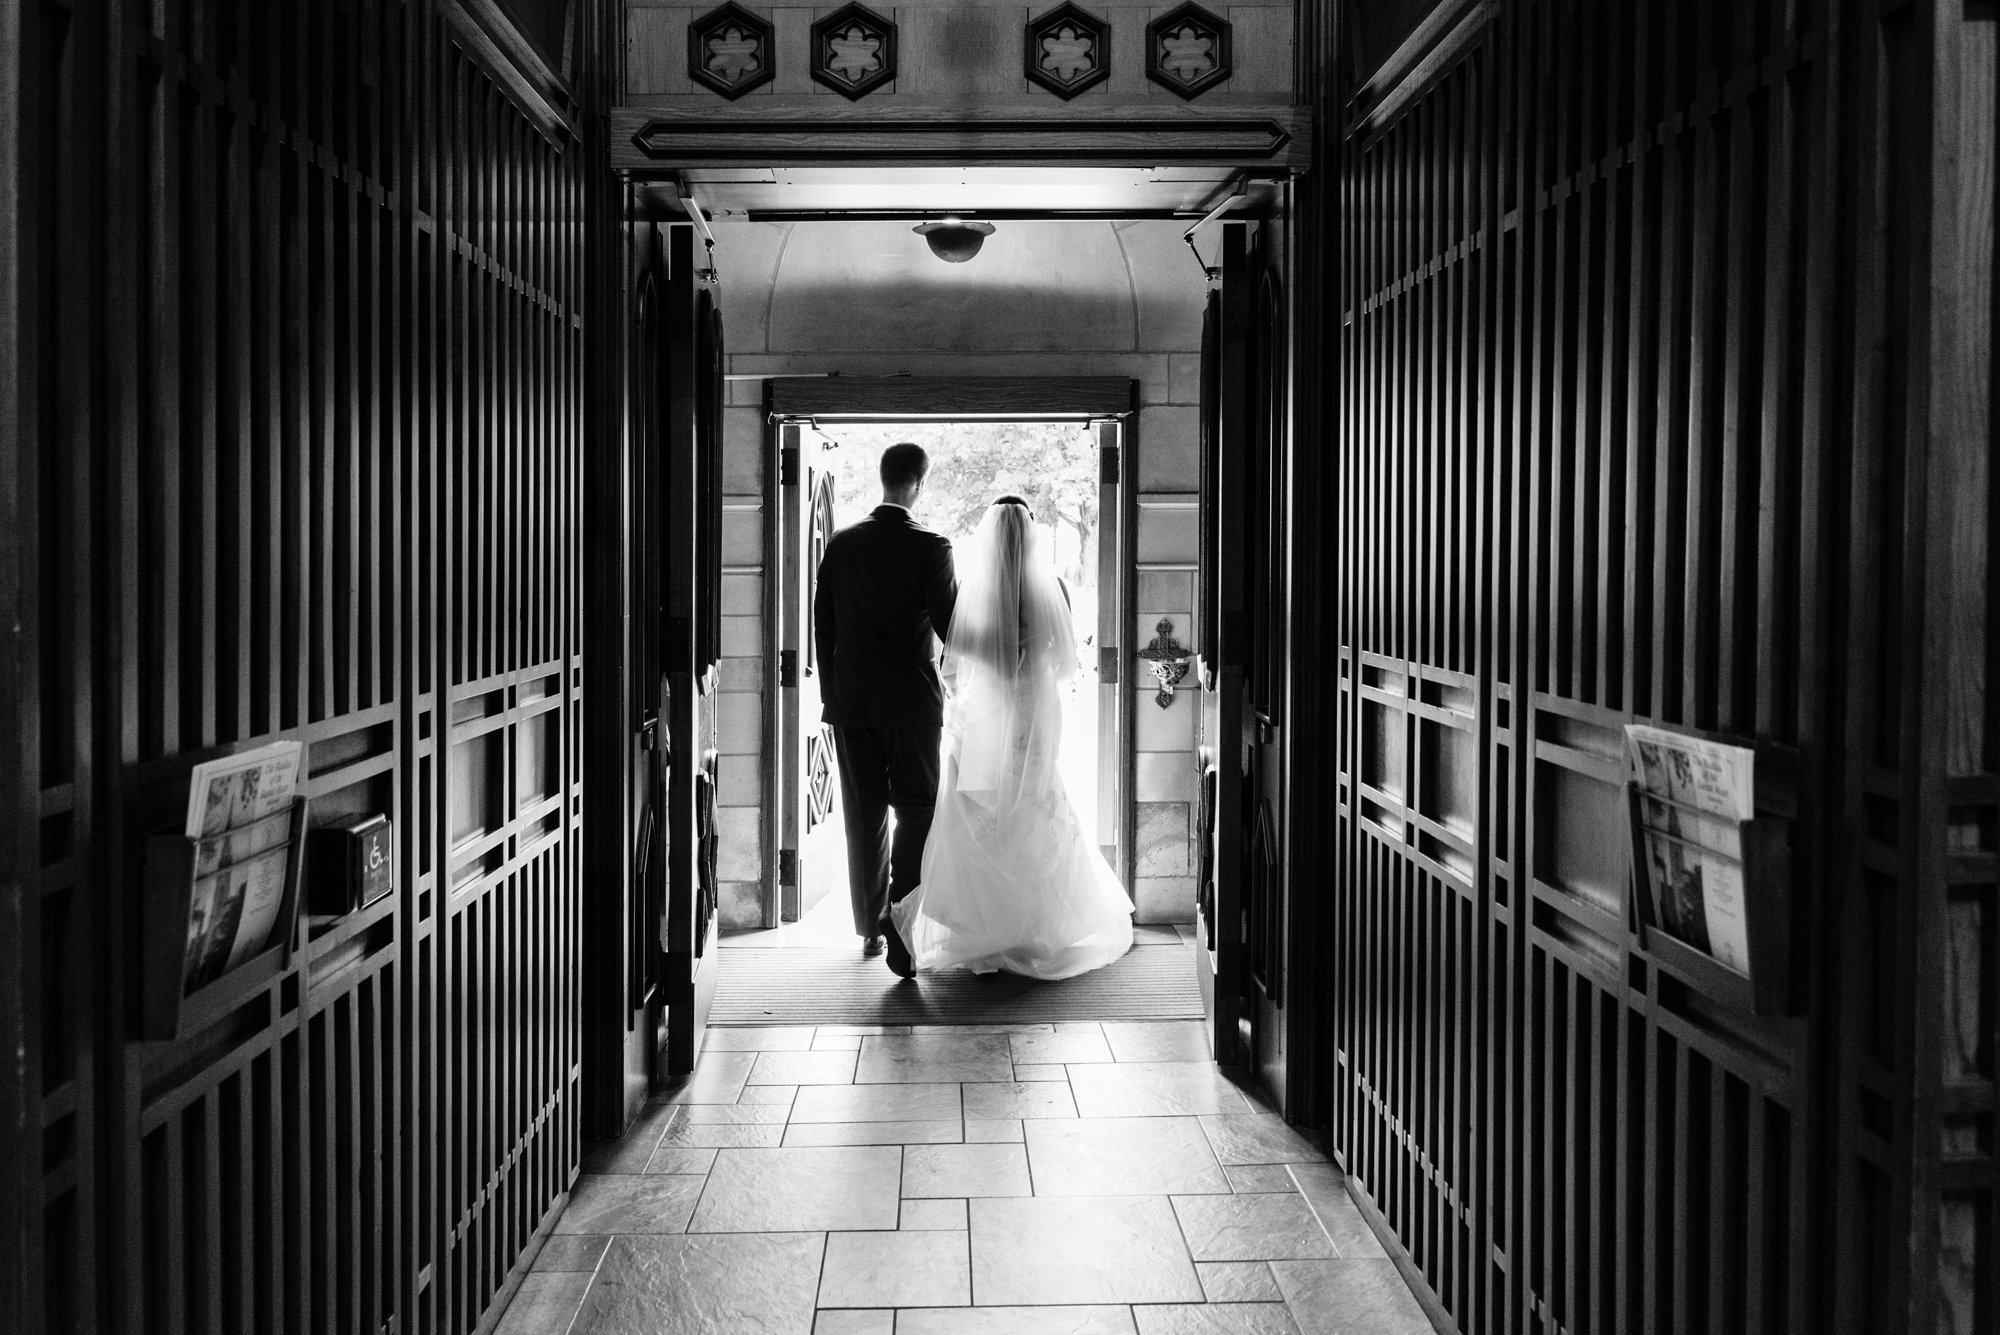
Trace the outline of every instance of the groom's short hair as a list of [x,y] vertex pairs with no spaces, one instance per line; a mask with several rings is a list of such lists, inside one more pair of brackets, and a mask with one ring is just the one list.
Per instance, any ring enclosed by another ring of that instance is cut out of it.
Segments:
[[915,443],[905,442],[891,445],[883,453],[880,463],[880,476],[884,490],[900,492],[922,482],[928,471],[928,456],[925,450]]

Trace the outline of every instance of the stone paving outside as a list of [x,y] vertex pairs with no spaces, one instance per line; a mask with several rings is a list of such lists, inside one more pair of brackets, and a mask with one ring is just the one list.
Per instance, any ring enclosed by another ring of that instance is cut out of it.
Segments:
[[1106,1022],[1000,1026],[711,1029],[696,1073],[673,1093],[652,1100],[626,1137],[591,1147],[569,1202],[498,1327],[497,1335],[1266,1335],[1418,1335],[1432,1328],[1321,1153],[1208,1058],[1203,1024]]

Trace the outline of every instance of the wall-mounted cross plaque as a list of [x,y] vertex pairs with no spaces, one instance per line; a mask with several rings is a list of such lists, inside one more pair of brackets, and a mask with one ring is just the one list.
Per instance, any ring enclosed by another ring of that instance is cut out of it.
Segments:
[[1159,686],[1154,702],[1164,710],[1171,706],[1176,686],[1187,676],[1191,651],[1174,638],[1174,626],[1170,619],[1164,618],[1156,625],[1156,634],[1147,647],[1139,651],[1137,656],[1146,662]]
[[853,101],[895,79],[897,57],[897,25],[859,3],[850,4],[812,25],[811,34],[810,77]]
[[727,3],[694,19],[688,27],[689,78],[732,100],[770,81],[775,75],[773,24],[734,3]]
[[1031,20],[1026,30],[1025,71],[1027,79],[1067,100],[1108,78],[1110,70],[1110,25],[1074,4],[1065,4],[1042,16]]

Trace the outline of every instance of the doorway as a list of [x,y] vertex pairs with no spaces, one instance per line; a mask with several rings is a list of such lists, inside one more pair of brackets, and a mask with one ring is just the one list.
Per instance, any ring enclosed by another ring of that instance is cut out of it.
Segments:
[[[880,501],[878,466],[882,451],[900,441],[915,441],[929,452],[932,467],[914,513],[918,522],[948,537],[962,553],[994,497],[1012,493],[1027,501],[1069,596],[1080,662],[1064,691],[1061,775],[1086,830],[1093,838],[1100,814],[1094,799],[1100,763],[1098,717],[1100,711],[1097,648],[1100,632],[1100,541],[1098,431],[1087,421],[1056,419],[806,423],[813,454],[835,529],[864,519]],[[816,942],[854,932],[846,910],[845,838],[836,796],[819,832],[800,844],[796,908],[783,916],[809,927],[802,935]],[[802,783],[810,776],[815,759],[807,757]],[[802,716],[801,729],[816,721]]]
[[923,976],[921,988],[891,998],[892,978],[878,960],[862,960],[848,905],[844,840],[830,740],[820,720],[810,610],[819,555],[831,532],[868,514],[879,502],[879,455],[889,444],[914,439],[931,453],[931,469],[917,519],[963,544],[996,495],[1022,495],[1046,530],[1074,610],[1080,661],[1066,700],[1062,776],[1080,817],[1129,893],[1132,886],[1132,683],[1118,680],[1135,577],[1131,478],[1137,395],[1133,381],[1111,378],[797,377],[765,381],[769,470],[779,493],[765,498],[773,523],[764,559],[778,573],[767,609],[771,673],[780,685],[771,706],[767,773],[777,800],[774,897],[763,929],[728,934],[716,1005],[747,1011],[751,1023],[809,991],[817,1004],[862,1005],[876,1022],[992,1018],[1201,1018],[1200,993],[1182,931],[1167,924],[1141,925],[1132,958],[1096,975],[1051,986],[1002,977]]
[[1128,706],[1118,689],[1118,647],[1132,583],[1129,465],[1135,391],[1130,381],[802,377],[767,382],[767,416],[783,498],[774,506],[773,569],[781,569],[770,650],[780,687],[771,768],[782,811],[777,837],[778,911],[766,922],[801,922],[833,892],[845,895],[844,852],[830,737],[819,719],[818,678],[810,615],[819,555],[833,531],[868,514],[879,501],[878,458],[887,445],[913,438],[930,450],[933,465],[916,518],[961,544],[969,539],[994,496],[1022,495],[1050,533],[1059,571],[1071,589],[1081,661],[1066,705],[1063,779],[1110,867],[1129,885]]

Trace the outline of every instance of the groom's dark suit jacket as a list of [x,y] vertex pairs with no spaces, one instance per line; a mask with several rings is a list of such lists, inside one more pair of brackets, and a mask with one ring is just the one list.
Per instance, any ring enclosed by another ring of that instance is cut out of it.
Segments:
[[819,569],[814,604],[814,628],[824,721],[836,726],[890,728],[942,726],[943,695],[936,669],[933,638],[947,635],[957,590],[950,540],[916,523],[903,508],[882,504],[869,517],[839,531],[830,539]]

